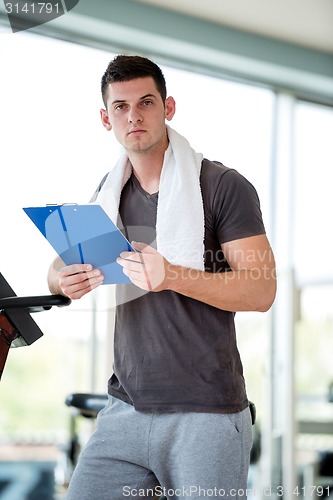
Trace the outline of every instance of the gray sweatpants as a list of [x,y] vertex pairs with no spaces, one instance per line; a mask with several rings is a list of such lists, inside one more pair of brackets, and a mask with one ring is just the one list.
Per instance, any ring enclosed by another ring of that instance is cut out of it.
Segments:
[[184,413],[137,412],[132,406],[110,396],[108,404],[98,415],[96,428],[82,453],[70,483],[67,500],[98,500],[153,499],[156,493],[165,495],[170,500],[182,498],[200,499],[207,498],[228,498],[233,500],[246,499],[247,478],[252,437],[251,420],[249,409],[234,414]]

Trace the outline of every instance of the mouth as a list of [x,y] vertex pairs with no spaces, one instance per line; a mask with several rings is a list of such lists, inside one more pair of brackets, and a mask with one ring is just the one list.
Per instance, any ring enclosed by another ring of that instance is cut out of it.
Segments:
[[131,130],[128,134],[129,135],[140,135],[146,132],[145,130],[141,129],[135,129]]

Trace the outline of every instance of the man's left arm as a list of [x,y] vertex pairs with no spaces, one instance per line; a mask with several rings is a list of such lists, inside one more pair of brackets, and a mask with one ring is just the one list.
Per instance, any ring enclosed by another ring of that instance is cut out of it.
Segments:
[[229,311],[267,311],[271,306],[274,300],[276,292],[276,273],[274,256],[266,235],[262,234],[228,242],[221,245],[222,250],[230,268],[229,272],[215,273],[196,270],[171,264],[165,259],[152,247],[137,243],[133,243],[139,253],[124,252],[118,260],[119,264],[123,266],[124,273],[128,276],[135,285],[145,290],[156,292],[164,290],[171,290],[191,298],[208,304],[217,308]]

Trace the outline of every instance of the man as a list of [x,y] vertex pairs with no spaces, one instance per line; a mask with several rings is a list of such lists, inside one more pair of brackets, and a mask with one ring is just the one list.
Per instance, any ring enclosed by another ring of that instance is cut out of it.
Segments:
[[[114,370],[108,384],[109,404],[99,415],[96,428],[80,458],[68,491],[68,499],[107,500],[128,497],[153,498],[154,494],[164,493],[168,498],[203,498],[220,497],[245,498],[251,442],[251,421],[241,363],[236,343],[234,317],[235,311],[267,311],[273,303],[276,287],[274,258],[266,236],[257,195],[252,185],[237,172],[203,158],[191,148],[187,141],[167,124],[175,115],[175,100],[167,95],[164,77],[159,67],[148,59],[136,56],[117,56],[109,65],[102,79],[102,94],[105,106],[101,111],[102,124],[108,131],[112,129],[125,154],[100,184],[92,200],[101,204],[130,240],[136,252],[122,252],[117,261],[132,284],[117,286],[117,309],[115,327]],[[50,291],[78,299],[104,282],[101,272],[90,265],[64,265],[58,261],[49,268]]]

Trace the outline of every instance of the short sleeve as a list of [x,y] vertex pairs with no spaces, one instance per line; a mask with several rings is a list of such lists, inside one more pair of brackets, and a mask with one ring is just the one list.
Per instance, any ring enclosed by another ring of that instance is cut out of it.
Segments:
[[259,198],[256,190],[252,184],[243,176],[235,170],[229,169],[222,175],[214,196],[213,205],[214,223],[217,236],[221,244],[226,242],[266,233],[262,217]]
[[252,184],[242,175],[238,171],[228,168],[221,163],[204,159],[201,172],[201,185],[205,210],[206,237],[210,235],[210,239],[214,237],[219,245],[226,242],[262,234],[265,234],[265,229],[262,217],[259,198],[256,190]]

